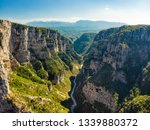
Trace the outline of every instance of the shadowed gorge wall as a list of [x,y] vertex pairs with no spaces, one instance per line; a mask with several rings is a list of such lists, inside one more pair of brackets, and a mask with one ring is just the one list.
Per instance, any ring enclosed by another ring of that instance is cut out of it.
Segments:
[[[129,107],[136,107],[130,101],[135,97],[139,95],[135,94],[139,91],[140,95],[145,95],[145,94],[149,95],[149,76],[150,78],[148,66],[150,59],[150,26],[138,25],[136,26],[123,26],[119,28],[114,28],[106,30],[99,32],[96,37],[88,52],[87,56],[85,58],[83,67],[80,73],[77,77],[77,88],[75,92],[75,95],[77,103],[78,104],[76,110],[78,112],[115,112],[122,107],[122,103],[123,104],[133,105]],[[127,112],[128,111],[126,107],[121,109]],[[141,107],[140,110],[135,110],[134,112],[142,111]],[[136,98],[141,100],[145,97],[141,98]],[[132,99],[130,97],[132,94]],[[136,99],[132,101],[137,101]]]

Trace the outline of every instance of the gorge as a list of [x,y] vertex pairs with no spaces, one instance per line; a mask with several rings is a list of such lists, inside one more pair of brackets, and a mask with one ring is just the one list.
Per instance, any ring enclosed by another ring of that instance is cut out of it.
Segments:
[[[84,34],[74,43],[67,38],[61,35],[58,31],[41,27],[35,27],[19,24],[4,20],[0,20],[0,112],[81,112],[150,112],[150,34],[150,26],[144,25],[128,26],[124,26],[103,30],[96,34]],[[81,51],[81,55],[77,54]],[[75,79],[71,80],[73,76]],[[78,53],[75,50],[79,51]]]

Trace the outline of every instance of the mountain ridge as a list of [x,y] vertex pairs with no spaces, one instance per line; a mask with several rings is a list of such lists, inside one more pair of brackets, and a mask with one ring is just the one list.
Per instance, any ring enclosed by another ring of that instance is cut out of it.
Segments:
[[76,112],[118,112],[118,108],[122,110],[119,112],[132,112],[132,108],[134,112],[145,111],[149,111],[148,109],[149,105],[143,102],[143,105],[137,102],[139,98],[140,102],[144,101],[150,99],[143,95],[150,96],[149,85],[149,80],[150,74],[149,76],[150,46],[150,26],[144,25],[137,25],[135,26],[123,26],[119,28],[113,28],[106,30],[100,31],[96,36],[93,42],[84,59],[84,64],[82,69],[77,77],[77,85],[75,93],[75,98],[77,102]]
[[101,21],[87,20],[81,20],[74,22],[70,22],[56,21],[34,21],[26,23],[28,25],[32,25],[36,26],[34,25],[40,26],[38,24],[42,23],[43,25],[45,22],[46,25],[44,26],[49,27],[53,27],[51,26],[55,27],[68,26],[81,26],[82,25],[87,26],[87,24],[93,26],[91,25],[100,26],[102,24],[114,24],[118,25],[116,24],[122,25],[126,25],[126,23],[118,22],[113,22],[105,21]]

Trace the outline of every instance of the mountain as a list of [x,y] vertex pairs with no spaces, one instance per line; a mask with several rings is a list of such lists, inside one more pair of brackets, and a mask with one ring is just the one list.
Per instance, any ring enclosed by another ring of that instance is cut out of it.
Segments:
[[72,23],[74,22],[65,22],[53,21],[47,22],[39,21],[35,21],[27,23],[29,25],[33,26],[48,27],[80,27],[97,28],[95,27],[103,28],[107,28],[121,26],[125,24],[126,23],[115,22],[99,21],[83,20],[79,20],[79,21]]
[[74,49],[77,53],[82,54],[86,53],[86,52],[89,48],[91,44],[92,44],[94,39],[96,35],[96,33],[85,33],[80,36],[82,37],[79,37],[76,41],[75,40],[73,44],[74,48]]
[[26,23],[31,26],[44,27],[48,27],[46,28],[51,27],[66,27],[67,25],[67,27],[75,25],[73,24],[75,23],[65,22],[54,21],[48,22],[38,21],[34,21],[32,22]]
[[77,105],[75,109],[76,112],[150,112],[150,99],[150,39],[150,26],[142,25],[135,26],[123,26],[119,28],[113,28],[106,30],[100,31],[96,36],[91,46],[88,50],[87,54],[84,58],[84,63],[82,68],[79,74],[76,79],[76,87],[74,95],[76,100]]
[[81,59],[73,49],[71,41],[66,38],[56,31],[50,29],[44,28],[32,27],[24,25],[13,23],[9,21],[0,20],[0,80],[0,112],[68,112],[69,110],[61,104],[61,102],[68,99],[69,97],[68,93],[70,89],[71,84],[70,77],[74,75],[78,70],[79,65],[78,62]]
[[73,23],[67,22],[59,22],[55,21],[49,22],[35,21],[27,23],[27,25],[33,26],[42,27],[52,28],[58,30],[60,32],[65,36],[73,40],[73,41],[80,37],[83,33],[89,33],[87,32],[92,33],[90,32],[94,33],[98,33],[101,30],[110,28],[115,27],[119,27],[123,25],[125,25],[125,23],[114,22],[100,21],[81,20]]

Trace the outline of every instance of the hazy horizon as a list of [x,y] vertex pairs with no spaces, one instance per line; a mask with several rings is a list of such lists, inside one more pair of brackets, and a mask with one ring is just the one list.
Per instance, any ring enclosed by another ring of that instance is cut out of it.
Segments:
[[119,22],[124,23],[132,25],[137,24],[150,24],[150,19],[149,15],[150,11],[149,4],[150,6],[150,1],[148,0],[96,0],[1,0],[0,9],[0,19],[10,20],[11,21],[21,23],[25,23],[33,21],[52,21],[71,22],[75,22],[79,20],[87,20],[98,21]]

